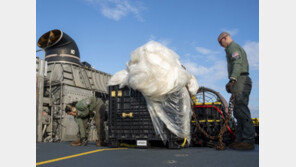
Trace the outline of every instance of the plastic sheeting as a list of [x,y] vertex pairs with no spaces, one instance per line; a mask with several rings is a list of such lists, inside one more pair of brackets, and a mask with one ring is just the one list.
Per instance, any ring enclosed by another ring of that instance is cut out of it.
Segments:
[[165,127],[180,138],[186,138],[190,143],[190,127],[191,113],[190,94],[195,95],[199,87],[196,78],[183,68],[179,60],[179,56],[173,51],[158,42],[151,41],[146,44],[138,48],[131,53],[130,60],[127,64],[127,68],[113,75],[109,81],[108,85],[120,85],[120,87],[128,86],[141,92],[146,99],[147,105],[154,127],[156,134],[160,135],[162,140],[166,141],[168,136],[165,132]]

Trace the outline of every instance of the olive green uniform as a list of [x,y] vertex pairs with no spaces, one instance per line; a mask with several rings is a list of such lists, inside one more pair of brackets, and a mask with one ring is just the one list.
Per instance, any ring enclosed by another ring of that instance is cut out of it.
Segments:
[[75,106],[75,107],[77,110],[77,114],[75,117],[79,130],[80,138],[86,138],[87,134],[86,136],[87,123],[90,117],[94,115],[97,130],[98,140],[101,141],[102,141],[104,133],[103,132],[103,119],[105,116],[105,107],[103,102],[101,99],[93,97],[89,97],[78,102]]
[[250,77],[248,76],[249,68],[247,56],[243,48],[233,41],[232,41],[226,49],[225,48],[227,63],[228,71],[228,75],[229,79],[237,80],[233,86],[231,91],[234,98],[234,105],[233,112],[234,116],[237,120],[236,133],[236,142],[245,142],[254,143],[254,139],[255,131],[254,126],[252,122],[250,111],[248,107],[249,100],[249,96],[252,88],[252,82]]

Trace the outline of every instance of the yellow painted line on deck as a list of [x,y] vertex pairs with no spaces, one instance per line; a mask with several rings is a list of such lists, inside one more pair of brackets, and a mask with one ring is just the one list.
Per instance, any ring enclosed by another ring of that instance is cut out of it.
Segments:
[[72,155],[63,157],[50,160],[39,162],[36,163],[36,166],[45,164],[54,162],[63,160],[76,157],[80,156],[94,153],[104,151],[115,150],[128,149],[126,148],[109,148],[105,149],[99,149],[95,150],[82,153]]

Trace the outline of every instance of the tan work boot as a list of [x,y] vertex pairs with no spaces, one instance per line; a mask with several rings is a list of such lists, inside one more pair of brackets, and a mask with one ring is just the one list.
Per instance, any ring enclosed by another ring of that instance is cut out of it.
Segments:
[[254,144],[246,142],[242,142],[233,146],[233,149],[238,150],[253,150],[255,148]]
[[241,143],[242,142],[234,142],[229,145],[227,146],[232,149],[233,149],[233,147]]
[[97,145],[98,147],[102,146],[102,142],[101,141],[97,141]]
[[78,140],[77,140],[73,142],[72,141],[70,145],[73,146],[80,146],[81,144],[81,142],[79,138]]

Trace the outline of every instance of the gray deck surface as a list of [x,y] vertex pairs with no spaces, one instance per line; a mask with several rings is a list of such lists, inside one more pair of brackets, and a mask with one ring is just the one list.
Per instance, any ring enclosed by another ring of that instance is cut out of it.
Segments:
[[[254,151],[237,151],[229,149],[222,151],[218,151],[213,148],[201,147],[193,147],[176,150],[173,150],[165,148],[156,148],[146,149],[130,148],[122,150],[108,150],[104,151],[58,161],[37,166],[43,167],[47,166],[50,167],[155,167],[161,166],[168,167],[231,167],[229,166],[238,167],[248,167],[259,166],[259,147],[257,144]],[[37,143],[36,147],[37,151],[36,160],[39,162],[63,157],[99,149],[107,148],[109,147],[97,147],[94,142],[84,147],[71,147],[67,141],[62,143]]]

